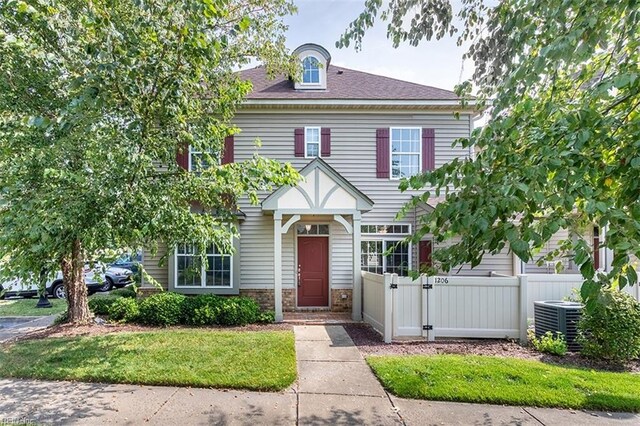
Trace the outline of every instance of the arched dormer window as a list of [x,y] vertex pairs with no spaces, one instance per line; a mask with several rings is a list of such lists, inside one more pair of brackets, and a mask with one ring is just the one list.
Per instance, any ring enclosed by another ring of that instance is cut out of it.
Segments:
[[293,55],[297,57],[300,62],[302,74],[294,79],[294,88],[300,90],[311,90],[315,91],[327,89],[328,73],[330,65],[331,57],[329,53],[326,49],[319,45],[311,43],[307,43],[300,46],[293,51]]
[[303,84],[320,84],[320,70],[319,61],[313,56],[307,56],[303,61],[303,81],[302,79]]

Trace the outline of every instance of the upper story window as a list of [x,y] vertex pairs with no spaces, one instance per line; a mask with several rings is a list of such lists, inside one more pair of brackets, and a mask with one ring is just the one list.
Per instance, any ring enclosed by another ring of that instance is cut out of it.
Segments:
[[199,151],[192,147],[190,147],[189,171],[196,172],[200,172],[207,169],[211,167],[212,164],[208,161],[206,157],[212,158],[212,151],[207,151],[208,155],[205,155],[205,151]]
[[320,84],[320,70],[319,61],[315,57],[311,56],[307,56],[303,61],[303,75],[302,84]]
[[305,157],[320,157],[320,127],[305,127]]
[[391,179],[407,178],[420,173],[421,155],[421,128],[391,128],[390,134],[391,154]]

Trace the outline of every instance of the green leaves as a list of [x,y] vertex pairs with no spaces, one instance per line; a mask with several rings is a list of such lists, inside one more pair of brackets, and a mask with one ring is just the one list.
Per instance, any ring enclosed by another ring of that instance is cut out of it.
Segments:
[[[600,287],[637,282],[635,271],[630,264],[632,257],[640,258],[640,180],[637,172],[640,166],[640,36],[636,30],[640,25],[640,16],[636,1],[594,0],[587,8],[581,0],[538,0],[487,2],[480,0],[465,1],[454,10],[450,1],[413,0],[397,3],[367,2],[364,13],[351,24],[338,43],[345,47],[353,40],[358,47],[366,30],[376,18],[387,21],[389,38],[394,45],[405,41],[415,45],[421,40],[443,37],[448,27],[458,26],[458,43],[470,46],[465,57],[474,61],[473,81],[465,82],[456,89],[463,105],[473,87],[477,88],[475,101],[483,105],[491,98],[487,124],[470,135],[464,146],[474,146],[474,161],[454,161],[401,185],[438,194],[455,189],[419,222],[422,226],[412,238],[417,241],[429,233],[437,242],[454,238],[455,242],[433,254],[445,271],[465,263],[475,264],[487,253],[494,254],[506,241],[514,253],[523,260],[541,264],[574,262],[586,279],[582,294],[589,307],[596,301]],[[606,232],[599,244],[615,256],[609,271],[596,274],[594,263],[593,233],[595,225]]]
[[295,183],[299,175],[291,167],[257,157],[243,164],[215,167],[203,174],[188,174],[176,165],[176,153],[190,144],[216,164],[226,135],[239,132],[229,122],[251,86],[233,72],[257,59],[270,69],[287,73],[291,65],[284,41],[283,17],[293,10],[292,4],[283,0],[202,0],[141,2],[132,0],[113,2],[74,2],[29,0],[0,2],[0,182],[3,203],[0,207],[0,247],[4,256],[3,274],[27,277],[46,266],[55,271],[61,259],[68,256],[74,241],[79,240],[87,259],[101,257],[105,250],[189,241],[201,246],[208,242],[227,244],[235,230],[236,200],[244,196],[256,201],[258,192],[284,184]]

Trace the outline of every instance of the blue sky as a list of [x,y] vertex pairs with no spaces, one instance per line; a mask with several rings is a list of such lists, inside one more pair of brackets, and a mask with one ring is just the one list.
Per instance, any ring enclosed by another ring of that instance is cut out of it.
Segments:
[[365,35],[362,50],[357,53],[353,47],[339,49],[335,47],[335,43],[351,21],[363,10],[364,0],[293,0],[298,8],[297,15],[287,17],[285,21],[289,26],[287,46],[292,50],[304,43],[317,43],[328,49],[332,57],[332,64],[340,66],[451,90],[460,82],[461,71],[464,79],[468,79],[473,71],[472,64],[468,60],[463,64],[462,57],[464,49],[456,45],[455,39],[449,38],[438,41],[424,42],[416,48],[405,44],[395,50],[386,36],[386,23],[379,22]]

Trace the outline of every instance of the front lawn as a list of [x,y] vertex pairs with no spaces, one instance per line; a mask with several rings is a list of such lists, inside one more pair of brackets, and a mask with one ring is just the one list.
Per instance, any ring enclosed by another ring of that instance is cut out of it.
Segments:
[[256,390],[283,390],[296,379],[296,365],[293,333],[289,331],[255,331],[168,330],[150,332],[116,333],[98,336],[62,338],[52,338],[19,342],[0,350],[0,377],[7,377],[98,382],[247,389]]
[[35,307],[38,301],[37,297],[32,299],[14,299],[0,300],[0,317],[25,316],[43,316],[63,313],[67,308],[66,300],[56,299],[49,299],[52,305],[52,308],[37,308]]
[[398,396],[407,398],[482,403],[617,411],[640,412],[640,375],[628,373],[614,373],[545,364],[539,361],[483,356],[442,355],[426,356],[369,356],[367,361],[386,389]]

